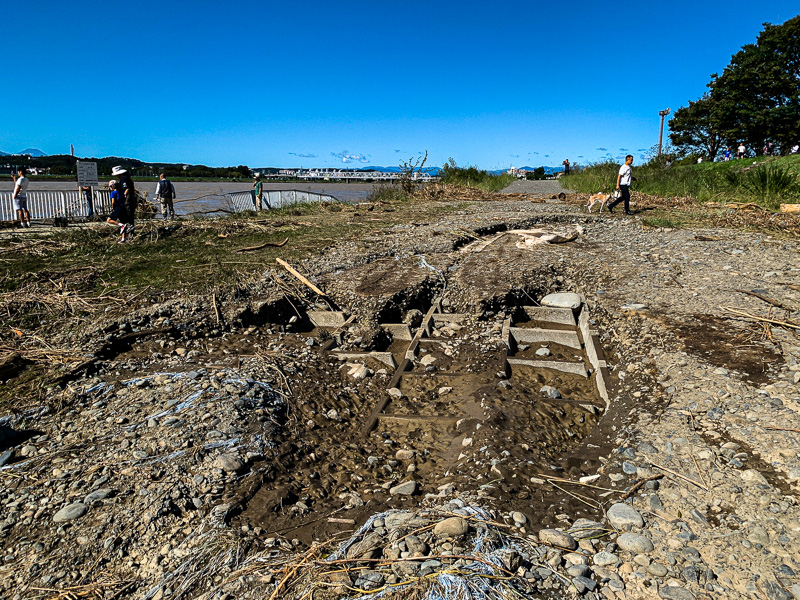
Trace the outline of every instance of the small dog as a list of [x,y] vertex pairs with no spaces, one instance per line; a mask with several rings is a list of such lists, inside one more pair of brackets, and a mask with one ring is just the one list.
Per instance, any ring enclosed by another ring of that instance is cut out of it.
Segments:
[[610,200],[614,199],[614,197],[610,195],[601,193],[597,193],[589,197],[587,206],[590,213],[594,205],[599,203],[598,215],[604,207],[607,207]]

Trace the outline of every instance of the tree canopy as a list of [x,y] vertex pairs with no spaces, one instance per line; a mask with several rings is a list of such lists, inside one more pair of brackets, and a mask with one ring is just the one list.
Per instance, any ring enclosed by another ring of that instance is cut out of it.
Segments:
[[670,140],[682,150],[700,151],[713,161],[723,144],[735,146],[742,142],[751,149],[760,149],[770,140],[784,153],[800,140],[800,15],[780,25],[765,24],[755,43],[746,45],[732,57],[730,63],[721,74],[713,74],[708,85],[710,91],[698,100],[678,109],[670,123]]

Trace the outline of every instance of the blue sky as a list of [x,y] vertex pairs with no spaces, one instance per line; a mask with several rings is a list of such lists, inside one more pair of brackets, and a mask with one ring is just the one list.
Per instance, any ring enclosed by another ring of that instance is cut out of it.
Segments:
[[741,45],[754,42],[764,22],[779,24],[798,14],[797,0],[704,2],[570,3],[445,1],[257,2],[219,3],[204,0],[145,2],[43,0],[21,4],[6,16],[0,43],[3,56],[16,57],[17,69],[7,66],[0,103],[0,150],[13,153],[32,146],[50,154],[68,153],[71,142],[79,156],[126,156],[148,161],[200,163],[215,166],[394,166],[428,150],[428,166],[440,166],[449,158],[486,169],[560,164],[565,157],[580,164],[630,152],[637,157],[658,141],[658,110],[676,108],[702,95],[712,73],[721,71]]

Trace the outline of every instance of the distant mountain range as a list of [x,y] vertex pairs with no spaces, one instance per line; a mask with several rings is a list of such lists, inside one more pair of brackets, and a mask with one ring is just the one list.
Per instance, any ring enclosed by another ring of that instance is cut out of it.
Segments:
[[0,151],[0,156],[23,155],[29,155],[33,157],[38,157],[47,156],[47,154],[38,149],[34,148],[27,148],[19,152],[13,153],[9,153]]

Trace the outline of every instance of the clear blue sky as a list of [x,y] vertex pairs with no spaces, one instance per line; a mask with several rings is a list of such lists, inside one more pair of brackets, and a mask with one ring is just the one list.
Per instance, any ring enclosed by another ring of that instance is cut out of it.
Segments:
[[595,2],[359,1],[211,2],[207,0],[144,2],[39,0],[7,9],[0,44],[3,56],[16,58],[17,69],[8,63],[0,96],[0,150],[13,153],[32,146],[50,154],[68,153],[71,142],[78,156],[126,156],[148,161],[200,163],[215,166],[392,166],[428,150],[428,165],[440,166],[451,156],[459,164],[491,169],[519,166],[560,165],[564,158],[583,163],[631,152],[636,158],[658,141],[658,110],[678,107],[702,95],[712,73],[721,71],[741,46],[754,41],[764,22],[781,23],[798,14],[798,1],[654,2]]

